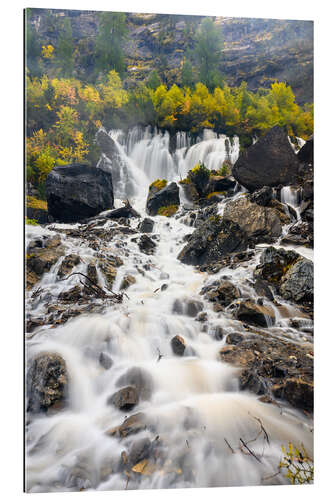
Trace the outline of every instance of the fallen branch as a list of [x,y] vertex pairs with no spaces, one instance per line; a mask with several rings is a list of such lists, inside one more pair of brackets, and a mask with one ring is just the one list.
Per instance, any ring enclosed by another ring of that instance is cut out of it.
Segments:
[[[261,463],[261,461],[250,449],[243,440],[241,437],[240,440],[242,444],[253,457],[260,463]],[[242,447],[241,450],[242,452]]]
[[235,453],[235,451],[231,446],[225,437],[224,440],[233,454]]
[[[95,282],[85,274],[80,272],[74,272],[65,278],[59,281],[64,281],[75,275],[79,275],[84,277],[89,283],[83,283],[80,279],[80,283],[95,295],[96,297],[115,301],[119,303],[123,302],[123,297],[124,293],[117,294],[111,290],[107,293]],[[129,297],[125,294],[127,298]]]

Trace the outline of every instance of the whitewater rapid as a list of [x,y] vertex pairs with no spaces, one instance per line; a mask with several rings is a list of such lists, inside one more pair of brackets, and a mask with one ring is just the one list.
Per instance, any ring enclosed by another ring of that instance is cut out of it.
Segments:
[[[226,268],[210,276],[180,262],[177,257],[184,244],[184,237],[194,231],[186,210],[181,217],[168,218],[156,215],[152,237],[156,237],[157,248],[152,256],[141,252],[133,236],[119,234],[109,242],[103,242],[104,252],[122,257],[124,264],[119,267],[113,290],[118,293],[124,276],[131,275],[137,281],[127,289],[123,304],[110,304],[103,314],[84,314],[60,326],[46,325],[27,335],[27,362],[40,352],[56,352],[64,358],[69,374],[69,399],[67,408],[55,414],[28,416],[26,436],[26,489],[30,492],[221,486],[289,483],[283,474],[276,474],[282,456],[281,445],[291,441],[298,446],[302,444],[312,454],[312,421],[296,410],[284,405],[279,407],[261,402],[251,393],[239,390],[238,369],[218,360],[218,352],[225,344],[225,338],[216,340],[215,329],[221,326],[226,333],[240,332],[248,335],[241,322],[234,320],[231,313],[216,313],[210,302],[205,302],[203,311],[207,313],[209,328],[195,318],[175,311],[175,302],[203,301],[200,289],[225,275],[241,290],[242,296],[257,297],[249,283],[263,248],[256,248],[252,259],[234,269]],[[176,151],[170,154],[168,134],[155,131],[134,129],[127,137],[120,131],[110,132],[124,161],[124,176],[132,175],[137,188],[130,203],[145,218],[145,204],[149,183],[156,178],[178,180],[201,159],[212,169],[219,168],[225,160],[236,161],[239,151],[238,139],[219,138],[208,130],[197,144],[191,144],[187,135],[178,134]],[[105,402],[117,389],[115,381],[133,367],[139,367],[149,373],[154,384],[151,399],[139,403],[130,413],[124,413]],[[119,468],[121,453],[129,450],[133,442],[144,437],[160,441],[166,458],[151,473],[126,476]],[[44,290],[38,300],[32,298],[33,290],[27,293],[27,311],[33,315],[43,314],[47,302],[55,300],[60,291],[68,290],[80,281],[76,276],[62,283],[56,278],[61,258],[36,286]],[[125,417],[142,411],[154,426],[122,439],[106,435],[107,431],[121,424]],[[86,272],[87,264],[96,253],[84,240],[59,233],[67,254],[74,253],[82,258],[75,271]],[[282,316],[273,328],[268,329],[274,337],[289,336],[291,341],[310,342],[309,336],[287,326]],[[33,238],[54,235],[57,229],[81,227],[76,225],[52,224],[52,228],[30,226],[27,230],[27,245]],[[260,430],[258,418],[269,435],[269,443],[261,436],[250,445],[259,460],[240,449],[240,437],[245,441],[253,440]],[[176,357],[171,349],[171,338],[180,334],[186,342],[184,357]],[[107,371],[97,362],[102,351],[112,356],[113,366]],[[102,228],[107,230],[118,225],[108,219]],[[130,227],[137,228],[138,220],[129,220]],[[103,274],[99,274],[100,285],[105,286]],[[219,208],[221,214],[225,202],[221,202]]]

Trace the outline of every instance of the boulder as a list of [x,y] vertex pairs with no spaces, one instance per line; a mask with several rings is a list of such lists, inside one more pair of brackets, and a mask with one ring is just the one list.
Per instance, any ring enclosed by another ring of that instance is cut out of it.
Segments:
[[272,188],[268,186],[264,186],[264,187],[252,193],[250,197],[250,201],[257,204],[261,206],[266,206],[271,202],[272,198],[273,192]]
[[142,222],[139,224],[138,229],[141,233],[151,233],[153,230],[154,225],[154,221],[153,220],[148,218],[144,218]]
[[55,167],[53,169],[47,177],[45,187],[49,214],[57,220],[63,222],[75,222],[90,217],[94,216],[108,209],[113,208],[113,189],[111,172],[110,174],[98,168],[88,166],[76,163],[71,165]]
[[314,294],[314,273],[313,262],[305,258],[300,258],[296,263],[291,266],[283,276],[281,280],[280,291],[281,295],[288,300],[291,300],[298,303],[312,303]]
[[178,207],[180,205],[179,190],[178,186],[174,181],[161,189],[157,190],[153,183],[149,190],[146,208],[148,214],[153,216],[158,214],[159,210],[172,206]]
[[208,264],[219,261],[226,255],[239,251],[243,251],[247,248],[248,242],[247,234],[241,229],[239,225],[229,220],[225,220],[218,216],[211,216],[206,220],[206,224],[203,224],[191,234],[186,245],[179,254],[177,258],[182,262],[186,264],[195,265]]
[[220,351],[220,360],[242,368],[239,381],[241,390],[249,390],[259,395],[265,394],[265,402],[274,402],[271,396],[288,401],[292,406],[309,411],[313,411],[313,354],[311,345],[300,345],[272,337],[255,336],[250,339],[245,339],[236,345],[230,345],[223,347]]
[[143,234],[139,240],[138,245],[141,251],[146,254],[148,255],[152,255],[154,253],[156,246],[157,246],[155,242],[145,234]]
[[298,159],[302,162],[304,163],[313,165],[313,159],[314,161],[313,152],[313,137],[307,141],[299,151],[298,154]]
[[113,363],[113,361],[110,355],[106,352],[101,352],[99,358],[99,362],[102,367],[106,370],[110,369],[112,367]]
[[221,193],[225,193],[229,191],[233,191],[236,185],[236,181],[233,177],[229,176],[210,175],[208,183],[204,189],[204,193],[206,196],[212,193],[218,192]]
[[58,261],[58,259],[64,255],[64,248],[58,235],[57,236],[46,240],[42,240],[31,242],[27,250],[26,259],[26,283],[27,289],[31,289],[42,277],[45,272],[49,271],[54,264]]
[[118,436],[122,438],[126,437],[130,435],[135,434],[147,428],[147,418],[145,414],[141,412],[139,412],[125,419],[125,420],[120,426],[114,427],[106,431],[107,436]]
[[289,185],[297,182],[298,177],[299,161],[291,146],[287,135],[282,128],[275,126],[267,132],[265,136],[260,138],[256,143],[245,149],[241,153],[232,170],[232,174],[236,180],[250,191],[254,191],[265,186]]
[[300,255],[293,251],[288,251],[281,248],[276,248],[271,246],[264,249],[261,255],[260,260],[260,264],[256,268],[254,272],[255,277],[274,284],[277,284],[288,269],[293,264],[300,258]]
[[282,227],[278,212],[272,208],[261,206],[256,203],[252,203],[248,197],[241,197],[233,201],[230,201],[226,206],[224,210],[223,217],[225,219],[230,220],[239,225],[239,227],[245,231],[250,239],[255,239],[255,241],[271,241],[282,233]]
[[217,282],[215,286],[209,287],[209,290],[206,295],[207,299],[212,302],[216,302],[225,307],[232,303],[236,299],[240,298],[240,293],[237,287],[228,280],[222,280]]
[[64,276],[67,276],[71,272],[74,267],[80,263],[80,258],[78,255],[74,254],[70,254],[65,256],[60,265],[59,268],[57,275],[60,279],[64,278]]
[[69,379],[65,361],[61,356],[55,353],[46,352],[38,355],[34,358],[27,372],[27,411],[35,413],[42,412],[46,412],[50,410],[58,410],[63,408],[65,404],[67,396],[68,383]]
[[186,346],[185,341],[182,336],[176,335],[178,336],[174,336],[171,340],[171,347],[174,354],[178,356],[183,356]]
[[153,379],[149,372],[139,367],[131,368],[121,376],[117,379],[116,384],[117,387],[128,385],[135,387],[138,397],[143,400],[147,400],[151,397],[154,385],[153,383]]
[[241,301],[236,311],[235,315],[238,320],[247,323],[257,326],[265,327],[270,326],[275,323],[275,318],[274,311],[269,307],[257,304],[249,300]]
[[111,211],[107,214],[107,218],[109,219],[132,218],[139,218],[141,217],[139,213],[130,205],[129,201],[124,202],[124,206]]
[[138,390],[132,386],[128,386],[121,389],[108,398],[107,403],[109,405],[113,405],[117,408],[122,411],[131,411],[134,406],[138,404],[139,400]]
[[122,281],[119,289],[122,290],[128,289],[131,285],[136,283],[136,279],[134,276],[130,275],[125,275]]
[[226,339],[226,343],[230,345],[236,345],[240,343],[244,340],[244,335],[243,335],[239,333],[235,332],[227,335]]
[[133,442],[130,448],[128,456],[129,462],[132,466],[147,458],[149,458],[150,453],[152,445],[152,444],[149,438],[145,437],[137,440]]
[[181,299],[177,298],[174,302],[172,312],[176,314],[185,315],[192,317],[198,316],[196,315],[203,310],[203,305],[201,301],[190,299]]

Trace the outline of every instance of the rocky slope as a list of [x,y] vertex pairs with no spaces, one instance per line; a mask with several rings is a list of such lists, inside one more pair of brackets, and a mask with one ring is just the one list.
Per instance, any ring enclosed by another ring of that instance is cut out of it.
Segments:
[[[274,80],[284,81],[291,85],[299,104],[313,101],[313,21],[301,21],[262,19],[216,17],[215,22],[220,29],[225,43],[222,51],[220,69],[229,85],[239,85],[243,79],[247,81],[250,89],[255,90],[261,87],[269,87]],[[169,16],[154,14],[127,14],[128,38],[124,48],[128,73],[127,84],[145,79],[151,70],[155,68],[160,57],[166,57],[168,83],[173,83],[179,79],[179,70],[186,50],[193,49],[195,32],[203,18],[199,16]],[[65,16],[70,17],[75,44],[85,53],[86,64],[93,66],[93,45],[98,26],[96,11],[67,11],[54,9],[50,11],[59,21]],[[32,9],[31,24],[45,44],[50,43],[56,45],[58,31],[52,24],[46,10]],[[78,74],[81,69],[77,67]]]

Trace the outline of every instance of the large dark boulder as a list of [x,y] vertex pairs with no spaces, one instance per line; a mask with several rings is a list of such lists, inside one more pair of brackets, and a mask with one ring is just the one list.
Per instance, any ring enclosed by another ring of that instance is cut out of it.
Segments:
[[297,262],[288,269],[281,281],[280,292],[283,297],[289,300],[302,303],[313,303],[314,287],[314,273],[313,262],[305,258],[300,258]]
[[229,220],[225,220],[218,216],[211,216],[208,220],[192,233],[188,239],[188,243],[182,250],[178,256],[179,260],[186,264],[196,265],[207,264],[220,261],[223,256],[236,252],[246,250],[248,243],[248,238],[246,233],[241,229],[239,225]]
[[313,137],[312,137],[305,143],[298,153],[298,158],[301,162],[313,165]]
[[46,352],[38,355],[34,358],[27,372],[27,411],[35,413],[42,412],[46,412],[51,409],[58,410],[63,408],[67,397],[68,379],[68,373],[64,359],[59,354]]
[[286,185],[296,183],[298,177],[299,161],[290,144],[287,135],[282,128],[276,126],[268,131],[266,135],[258,140],[256,143],[242,151],[232,170],[233,175],[236,180],[250,191],[254,191],[265,186],[271,186]]
[[113,208],[113,189],[111,173],[106,172],[98,168],[80,164],[74,164],[65,166],[56,167],[51,171],[46,180],[46,194],[49,214],[57,220],[63,222],[75,222],[90,217],[94,216],[107,209]]
[[163,188],[156,191],[156,188],[152,185],[149,192],[147,201],[146,208],[148,214],[153,216],[158,214],[159,210],[165,208],[172,206],[180,206],[179,187],[174,181]]

